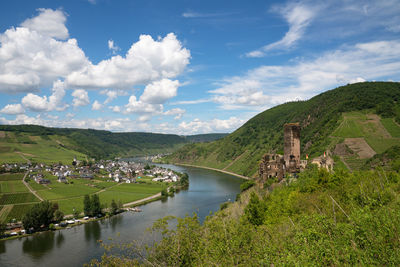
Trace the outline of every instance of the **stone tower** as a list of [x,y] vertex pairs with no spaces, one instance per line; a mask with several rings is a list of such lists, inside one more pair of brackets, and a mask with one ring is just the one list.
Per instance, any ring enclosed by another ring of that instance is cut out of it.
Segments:
[[284,125],[284,160],[286,165],[286,169],[290,172],[294,172],[293,171],[300,166],[300,131],[301,127],[300,127],[299,123],[289,123]]

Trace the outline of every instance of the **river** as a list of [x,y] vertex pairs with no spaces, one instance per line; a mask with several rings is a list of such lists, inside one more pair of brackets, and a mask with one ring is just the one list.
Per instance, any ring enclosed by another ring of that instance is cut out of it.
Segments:
[[152,225],[157,219],[170,215],[181,217],[192,214],[196,212],[201,222],[212,212],[219,210],[220,204],[226,201],[233,201],[240,190],[240,185],[244,180],[227,174],[205,169],[168,165],[160,165],[166,168],[188,173],[190,183],[189,188],[178,193],[164,201],[156,201],[140,207],[143,211],[139,213],[126,212],[106,219],[85,224],[68,229],[42,233],[17,239],[0,241],[0,266],[55,266],[59,267],[66,266],[80,266],[94,258],[99,259],[105,251],[96,240],[103,240],[108,243],[110,238],[115,242],[129,242],[133,240],[143,240],[147,237],[146,229]]

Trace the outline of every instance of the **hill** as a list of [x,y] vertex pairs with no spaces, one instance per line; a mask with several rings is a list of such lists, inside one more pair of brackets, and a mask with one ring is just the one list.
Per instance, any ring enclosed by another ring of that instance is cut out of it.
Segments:
[[107,131],[88,129],[54,128],[32,125],[0,125],[0,162],[19,162],[29,160],[48,162],[60,161],[69,163],[74,156],[81,160],[89,158],[110,158],[118,156],[137,156],[161,153],[169,153],[173,151],[187,143],[208,141],[220,138],[223,134],[196,135],[188,136],[181,136],[170,134],[163,134],[136,132],[124,133],[115,133]]
[[319,156],[326,150],[335,151],[336,147],[344,153],[338,153],[335,157],[338,166],[346,168],[360,168],[365,164],[368,157],[361,156],[357,153],[367,150],[365,143],[370,147],[374,153],[370,153],[369,157],[381,153],[394,145],[400,145],[400,128],[398,124],[400,120],[400,83],[388,82],[363,82],[344,86],[325,92],[306,101],[290,102],[269,109],[255,116],[233,133],[217,141],[204,144],[188,144],[164,159],[170,162],[183,163],[216,168],[248,176],[256,176],[259,161],[264,153],[271,152],[283,153],[283,124],[293,122],[300,122],[302,128],[301,137],[301,149],[303,159],[307,153],[311,158]]

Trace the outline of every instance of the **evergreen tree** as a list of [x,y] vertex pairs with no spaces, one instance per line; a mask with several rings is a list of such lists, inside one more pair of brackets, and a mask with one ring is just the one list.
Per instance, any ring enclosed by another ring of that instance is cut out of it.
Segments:
[[100,202],[99,197],[97,194],[93,194],[91,200],[91,211],[93,215],[96,215],[101,214],[101,206]]
[[84,198],[83,202],[84,206],[84,215],[87,216],[91,216],[93,215],[91,207],[92,205],[91,206],[91,201],[89,195],[85,195]]

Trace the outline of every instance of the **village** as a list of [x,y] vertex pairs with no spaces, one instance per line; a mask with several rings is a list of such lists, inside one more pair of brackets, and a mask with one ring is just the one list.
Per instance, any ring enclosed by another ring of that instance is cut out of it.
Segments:
[[48,165],[41,163],[6,163],[1,166],[2,172],[28,172],[27,178],[33,180],[39,184],[51,184],[50,180],[46,178],[46,173],[56,177],[58,182],[63,183],[67,183],[72,179],[86,179],[90,180],[96,177],[105,179],[107,182],[128,183],[135,183],[144,177],[150,178],[156,182],[176,182],[179,180],[179,176],[172,171],[158,166],[140,163],[116,160],[101,160],[97,162],[92,162],[78,161],[74,158],[71,165],[64,164],[60,163]]

